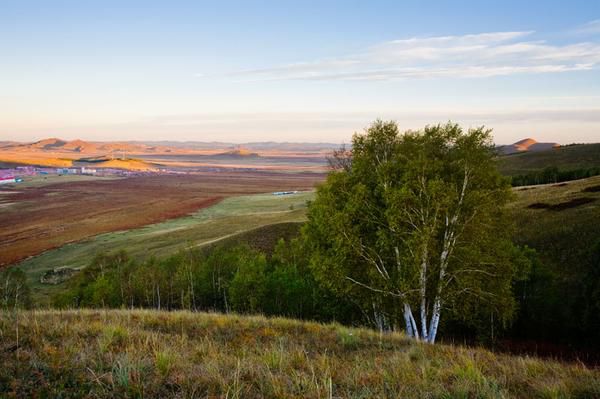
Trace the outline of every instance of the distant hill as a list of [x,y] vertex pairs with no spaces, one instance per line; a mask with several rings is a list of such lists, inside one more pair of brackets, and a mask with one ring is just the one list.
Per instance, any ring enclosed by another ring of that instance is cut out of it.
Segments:
[[174,154],[198,151],[222,151],[221,155],[225,157],[240,157],[259,156],[258,152],[316,153],[317,154],[328,153],[335,149],[339,148],[339,144],[329,143],[299,143],[277,142],[255,142],[239,144],[223,142],[167,141],[154,141],[144,142],[138,141],[116,142],[98,142],[79,140],[65,140],[58,138],[47,138],[36,142],[24,143],[9,141],[0,142],[0,151],[27,152],[57,152],[96,155],[117,153],[121,152],[139,154]]
[[551,149],[560,147],[560,144],[551,142],[544,143],[538,142],[532,138],[527,138],[508,145],[503,145],[497,147],[500,153],[505,155],[517,153],[530,152],[546,151]]
[[251,158],[260,158],[260,154],[253,152],[247,149],[240,148],[232,150],[210,156],[213,158],[229,158],[238,159],[242,158],[246,159]]
[[156,170],[156,165],[152,163],[137,159],[99,159],[81,159],[75,162],[74,161],[74,166],[83,166],[95,168],[109,168],[130,170],[141,171],[147,171]]
[[[189,141],[144,141],[142,144],[160,146],[165,146],[173,148],[195,150],[231,150],[241,146],[246,149],[256,152],[265,151],[307,152],[329,152],[340,147],[340,143],[329,143],[325,142],[319,143],[287,142],[250,142],[237,144],[225,142],[211,142]],[[132,144],[141,143],[133,141]]]
[[57,138],[50,138],[30,143],[21,143],[9,142],[1,147],[2,151],[25,152],[55,152],[88,154],[115,153],[121,152],[138,153],[146,153],[169,152],[169,147],[151,146],[141,143],[111,142],[90,142],[78,139],[70,141]]

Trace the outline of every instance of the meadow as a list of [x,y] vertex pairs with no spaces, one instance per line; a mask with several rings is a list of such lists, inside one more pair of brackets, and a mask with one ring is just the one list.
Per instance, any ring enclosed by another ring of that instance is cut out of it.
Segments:
[[282,196],[275,196],[271,194],[262,194],[227,198],[215,205],[200,210],[188,216],[173,219],[139,228],[101,234],[80,242],[72,243],[48,251],[19,263],[17,267],[25,271],[38,301],[44,302],[46,296],[61,289],[59,285],[40,284],[40,279],[44,273],[55,268],[64,268],[79,269],[88,265],[96,254],[126,250],[134,259],[147,259],[153,256],[157,257],[169,255],[181,249],[209,245],[229,238],[237,241],[236,236],[265,226],[304,221],[306,202],[314,196],[313,192],[301,192],[297,194]]
[[15,313],[0,312],[0,391],[15,397],[88,397],[105,398],[128,397],[325,398],[370,398],[374,397],[407,398],[592,398],[600,396],[600,373],[581,364],[568,364],[531,358],[495,354],[486,350],[449,345],[430,345],[415,343],[400,333],[380,334],[371,330],[287,319],[202,313],[137,310],[44,310]]
[[34,184],[26,183],[3,188],[7,193],[1,197],[6,206],[0,207],[0,267],[12,264],[45,251],[103,233],[130,229],[184,216],[214,204],[227,197],[284,190],[311,190],[316,182],[322,179],[322,174],[298,173],[292,174],[249,172],[213,172],[181,175],[147,175],[116,179],[86,178],[36,180]]

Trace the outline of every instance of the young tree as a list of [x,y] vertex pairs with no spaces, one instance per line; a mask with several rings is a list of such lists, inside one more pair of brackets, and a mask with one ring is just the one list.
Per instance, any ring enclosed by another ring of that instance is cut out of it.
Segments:
[[14,268],[10,268],[0,272],[0,309],[15,309],[24,307],[26,308],[31,305],[30,292],[25,273],[22,270]]
[[511,317],[514,305],[510,286],[515,272],[509,220],[505,213],[505,205],[511,196],[509,183],[497,172],[490,132],[482,127],[465,132],[456,124],[428,126],[422,131],[400,133],[396,123],[377,121],[362,135],[353,136],[352,159],[330,173],[325,184],[319,187],[315,201],[309,205],[309,220],[302,232],[313,250],[312,268],[319,281],[335,291],[352,297],[374,312],[374,318],[383,324],[394,326],[401,319],[408,335],[431,343],[435,342],[443,308],[460,309],[463,303],[467,309],[473,304],[472,298],[483,303],[501,319]]

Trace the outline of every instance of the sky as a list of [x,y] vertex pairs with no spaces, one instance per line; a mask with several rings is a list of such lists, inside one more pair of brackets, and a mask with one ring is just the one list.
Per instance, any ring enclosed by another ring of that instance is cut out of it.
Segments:
[[112,1],[52,1],[0,0],[0,140],[31,141],[49,137],[91,140],[165,140],[246,142],[257,141],[346,143],[375,119],[396,120],[403,131],[452,120],[467,128],[483,125],[493,129],[496,144],[508,144],[526,137],[562,143],[600,142],[600,1],[350,1]]

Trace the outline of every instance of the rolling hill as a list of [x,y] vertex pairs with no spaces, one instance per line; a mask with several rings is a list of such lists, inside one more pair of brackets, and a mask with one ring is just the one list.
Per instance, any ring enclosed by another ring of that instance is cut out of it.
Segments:
[[529,151],[501,156],[498,159],[499,168],[502,173],[509,176],[528,173],[542,170],[548,167],[555,167],[562,171],[600,167],[600,143],[592,144],[581,144],[562,146],[541,151]]
[[158,165],[154,163],[138,159],[134,159],[128,158],[124,159],[114,158],[116,159],[102,158],[97,159],[81,159],[73,162],[73,166],[83,166],[97,168],[106,168],[121,169],[133,171],[152,171],[157,170]]
[[381,334],[372,330],[344,327],[338,324],[323,324],[286,319],[200,313],[133,310],[43,310],[18,313],[0,313],[0,329],[3,333],[0,349],[0,391],[11,397],[214,397],[237,398],[362,398],[383,397],[406,398],[498,398],[566,397],[591,398],[600,396],[600,371],[588,368],[580,363],[568,364],[492,353],[486,350],[447,345],[420,345],[397,333]]
[[223,159],[243,159],[260,158],[260,155],[257,153],[244,148],[238,148],[233,150],[215,154],[211,156],[212,158]]
[[156,146],[151,146],[140,143],[110,142],[90,142],[77,139],[69,141],[57,138],[49,138],[31,143],[10,143],[2,147],[2,151],[27,152],[40,152],[90,154],[113,153],[123,152],[134,153],[143,153],[168,152],[169,148]]
[[532,138],[527,138],[508,145],[503,145],[497,147],[500,153],[505,155],[519,153],[523,153],[544,151],[560,147],[560,144],[556,143],[546,143],[538,142]]

